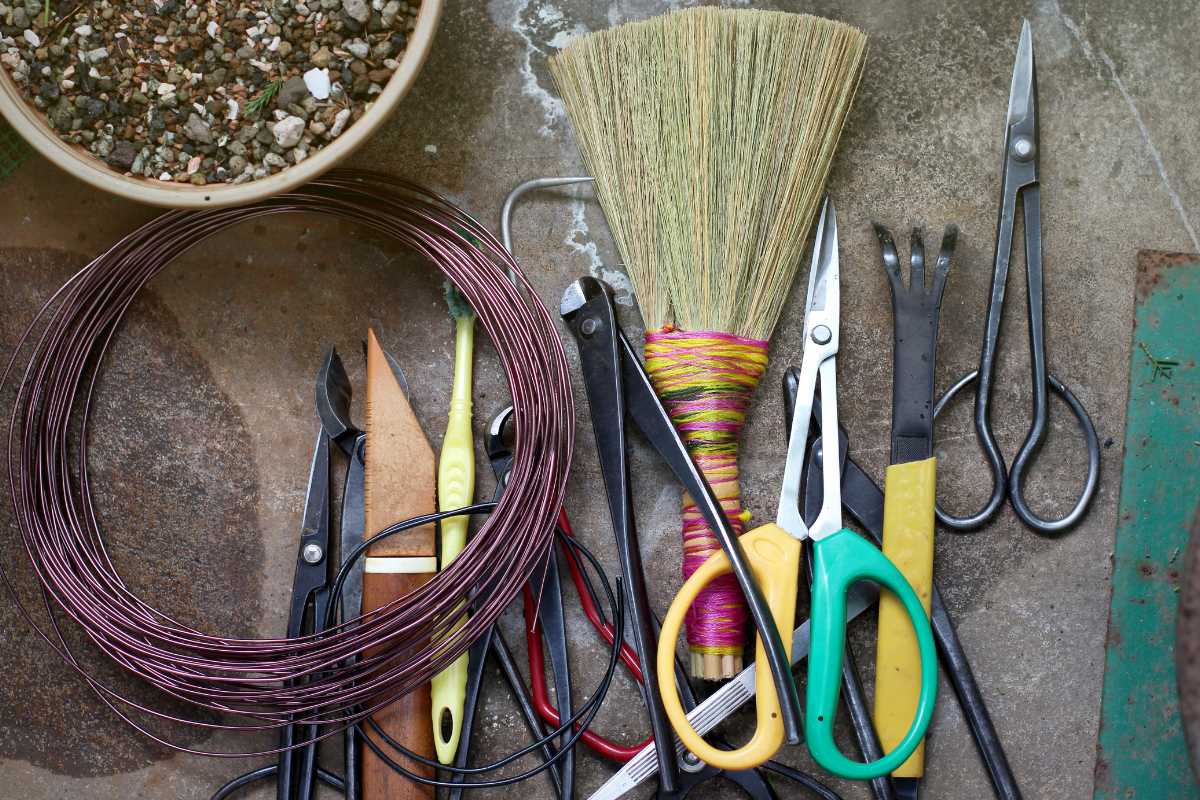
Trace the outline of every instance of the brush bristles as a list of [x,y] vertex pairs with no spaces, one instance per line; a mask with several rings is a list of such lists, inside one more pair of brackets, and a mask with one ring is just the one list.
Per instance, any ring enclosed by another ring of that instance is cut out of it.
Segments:
[[865,60],[866,36],[848,25],[807,15],[704,7],[666,15],[580,37],[549,61],[554,75],[649,329],[672,323],[685,330],[718,330],[758,339],[769,338],[793,281]]

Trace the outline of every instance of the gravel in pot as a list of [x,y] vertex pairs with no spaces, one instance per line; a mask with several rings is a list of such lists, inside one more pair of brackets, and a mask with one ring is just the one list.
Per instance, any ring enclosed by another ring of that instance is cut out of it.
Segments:
[[0,63],[63,140],[80,145],[117,172],[157,180],[202,184],[246,182],[275,173],[312,155],[360,119],[396,69],[415,25],[419,0],[101,0],[0,0]]

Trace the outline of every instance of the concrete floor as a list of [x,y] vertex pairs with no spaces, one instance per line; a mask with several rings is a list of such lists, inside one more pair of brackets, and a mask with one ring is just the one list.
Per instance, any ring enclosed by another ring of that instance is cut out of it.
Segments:
[[[1041,102],[1044,246],[1051,368],[1090,408],[1105,448],[1101,489],[1087,522],[1065,539],[1045,541],[1022,529],[1009,511],[979,534],[938,539],[938,577],[1027,798],[1080,798],[1092,791],[1137,249],[1200,251],[1193,222],[1200,200],[1192,110],[1200,105],[1196,49],[1200,20],[1182,0],[1130,10],[1119,0],[1011,2],[824,0],[776,5],[844,19],[871,34],[870,62],[829,185],[840,209],[843,270],[841,408],[854,455],[877,477],[883,475],[889,420],[891,314],[868,221],[963,230],[943,314],[938,384],[943,388],[977,360],[995,224],[1003,114],[1021,16],[1033,22]],[[280,633],[315,420],[310,391],[323,348],[335,343],[361,382],[358,342],[372,323],[409,373],[418,412],[439,439],[451,366],[451,331],[433,269],[389,244],[337,222],[282,217],[226,233],[161,276],[145,294],[105,375],[94,432],[94,477],[114,557],[131,587],[160,606],[223,632]],[[664,4],[648,0],[451,0],[425,73],[390,124],[351,162],[417,180],[447,193],[483,220],[495,220],[503,196],[525,177],[580,172],[579,156],[546,68],[546,56],[566,35],[659,13]],[[97,704],[6,604],[0,604],[0,796],[24,798],[201,798],[246,764],[178,755],[150,746]],[[77,267],[157,212],[102,196],[35,158],[0,189],[0,327],[5,357],[36,306]],[[618,282],[617,258],[597,204],[585,191],[533,196],[517,212],[517,255],[552,308],[570,279],[588,271]],[[801,307],[792,299],[773,341],[771,366],[746,435],[742,488],[756,518],[772,515],[781,461],[779,376],[798,356]],[[638,510],[654,603],[663,609],[677,585],[677,492],[638,444]],[[926,798],[976,798],[991,794],[959,712],[945,683],[930,740]],[[1004,452],[1011,456],[1024,434],[1029,396],[1022,274],[1018,267],[1010,282],[995,418]],[[981,502],[987,490],[970,426],[969,404],[960,404],[939,427],[941,496],[960,512]],[[1033,479],[1035,507],[1050,511],[1075,497],[1084,462],[1081,444],[1063,407],[1054,406],[1052,434]],[[580,439],[568,507],[580,535],[614,564],[583,399],[579,400]],[[500,755],[517,744],[517,715],[497,684],[484,703],[482,755]],[[625,742],[640,738],[646,727],[629,682],[622,677],[596,724]],[[505,403],[502,377],[486,345],[477,360],[476,424]],[[599,651],[584,623],[574,622],[580,688],[593,685]],[[611,767],[582,755],[581,797],[605,780]],[[538,780],[488,796],[548,797],[547,783]],[[180,742],[209,749],[248,745],[191,733]],[[625,296],[624,321],[633,334],[641,322]],[[695,796],[738,796],[713,784]],[[861,786],[840,785],[846,798],[867,797]],[[786,759],[804,766],[808,756],[797,748]]]

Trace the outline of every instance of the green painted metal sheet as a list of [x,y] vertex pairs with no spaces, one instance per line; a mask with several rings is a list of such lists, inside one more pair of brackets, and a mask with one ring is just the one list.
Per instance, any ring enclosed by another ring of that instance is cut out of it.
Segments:
[[1113,565],[1112,590],[1094,800],[1145,798],[1181,800],[1200,797],[1182,732],[1175,673],[1175,624],[1183,556],[1200,492],[1200,375],[1196,365],[1200,344],[1200,262],[1199,258],[1146,251],[1139,254],[1121,496]]

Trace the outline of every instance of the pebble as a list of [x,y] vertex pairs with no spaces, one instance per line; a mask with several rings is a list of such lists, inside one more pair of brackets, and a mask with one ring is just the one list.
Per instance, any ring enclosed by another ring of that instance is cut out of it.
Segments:
[[385,28],[389,28],[393,26],[401,9],[401,4],[396,0],[391,0],[391,2],[386,3],[381,10],[381,23]]
[[275,101],[277,107],[286,108],[291,105],[298,103],[310,94],[307,77],[294,76],[286,81],[278,91]]
[[331,89],[331,82],[327,68],[323,69],[313,68],[304,74],[303,78],[303,82],[306,86],[308,93],[317,100],[324,100],[329,97]]
[[329,131],[331,138],[336,138],[343,132],[350,119],[351,113],[350,109],[342,109],[337,114]]
[[342,7],[347,16],[362,24],[368,23],[371,15],[371,9],[366,0],[342,0]]
[[272,129],[275,141],[281,148],[287,149],[295,147],[300,141],[307,126],[306,120],[297,116],[288,116],[283,120],[276,123]]
[[370,47],[366,42],[361,39],[355,39],[345,44],[346,50],[359,59],[367,59],[370,55]]
[[184,132],[187,137],[194,142],[202,144],[212,144],[213,142],[210,125],[196,113],[191,113],[184,127]]
[[31,29],[27,29],[23,31],[23,38],[34,48],[40,47],[41,40],[37,33]]
[[333,56],[330,50],[326,47],[322,46],[309,58],[314,67],[321,68],[326,68],[333,62]]

